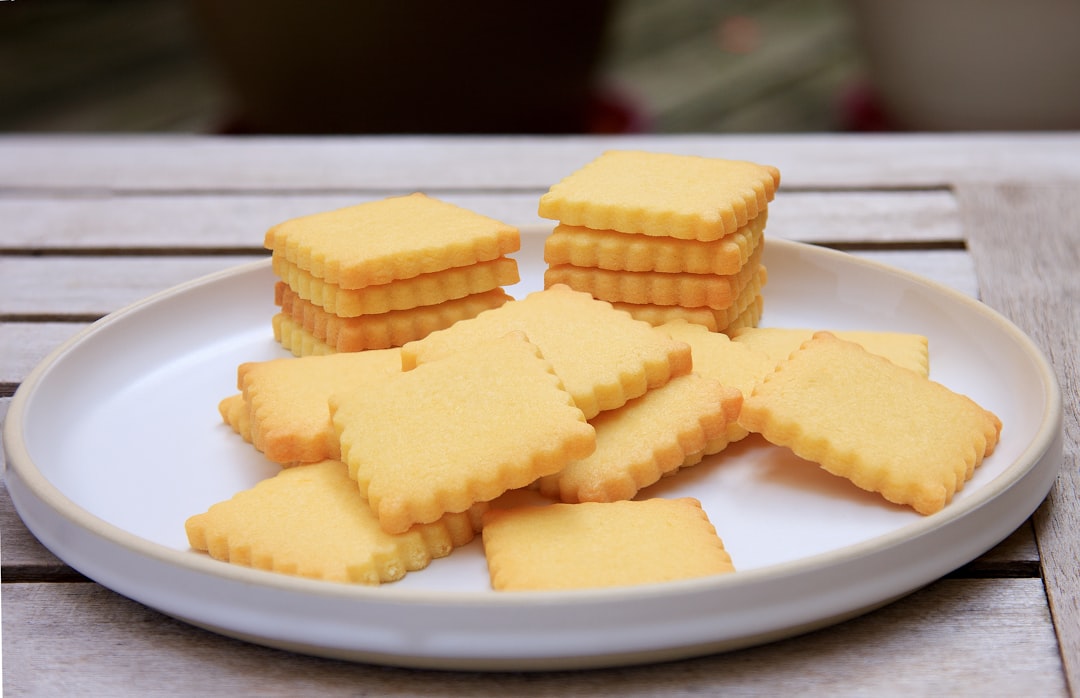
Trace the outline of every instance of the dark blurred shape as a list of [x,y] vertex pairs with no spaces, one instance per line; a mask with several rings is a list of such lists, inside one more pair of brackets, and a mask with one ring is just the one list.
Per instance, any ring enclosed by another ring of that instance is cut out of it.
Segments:
[[549,0],[543,3],[476,0],[470,2],[348,1],[283,2],[279,0],[192,0],[195,22],[227,88],[233,111],[223,130],[233,133],[291,134],[374,133],[575,133],[620,130],[625,120],[619,105],[597,91],[597,68],[603,47],[610,3],[602,1]]
[[761,44],[761,33],[759,25],[755,18],[744,15],[735,15],[726,18],[721,22],[717,30],[717,39],[721,49],[732,54],[748,54],[759,48]]
[[1080,0],[852,0],[851,7],[867,61],[871,93],[854,96],[862,119],[877,128],[936,131],[965,130],[1076,130],[1080,126]]

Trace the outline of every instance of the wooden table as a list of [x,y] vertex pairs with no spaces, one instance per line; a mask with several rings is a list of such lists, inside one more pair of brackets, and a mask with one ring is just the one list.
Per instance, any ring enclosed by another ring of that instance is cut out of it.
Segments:
[[1,137],[0,154],[0,415],[23,378],[50,350],[93,320],[162,288],[265,255],[261,237],[267,226],[292,216],[394,194],[421,190],[514,224],[537,225],[536,200],[547,187],[606,148],[627,147],[753,160],[780,167],[783,187],[770,211],[769,235],[821,244],[886,261],[977,296],[1016,322],[1042,348],[1053,364],[1064,395],[1066,443],[1062,471],[1047,500],[1030,520],[984,556],[898,602],[843,624],[765,646],[660,665],[595,671],[523,674],[449,673],[366,666],[290,654],[218,636],[168,618],[87,580],[46,551],[24,527],[5,489],[1,493],[4,687],[11,695],[294,694],[318,691],[326,695],[673,695],[726,693],[861,695],[1066,695],[1080,691],[1080,418],[1077,396],[1080,303],[1080,134],[983,135],[577,137],[264,139],[193,137]]

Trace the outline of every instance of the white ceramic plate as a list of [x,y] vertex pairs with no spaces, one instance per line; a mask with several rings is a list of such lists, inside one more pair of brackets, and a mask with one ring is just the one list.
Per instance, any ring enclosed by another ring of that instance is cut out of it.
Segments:
[[[234,390],[237,364],[285,355],[270,334],[273,277],[267,262],[250,265],[195,281],[112,314],[62,346],[29,376],[11,402],[4,433],[8,467],[6,482],[18,511],[34,535],[71,566],[117,592],[191,623],[255,642],[326,656],[419,667],[522,670],[604,666],[676,658],[746,646],[830,624],[888,602],[940,577],[992,547],[1023,522],[1047,494],[1062,460],[1060,394],[1051,370],[1031,341],[1001,316],[961,294],[909,274],[833,251],[771,239],[763,259],[769,270],[764,326],[879,329],[922,333],[929,337],[932,378],[992,409],[1005,423],[1000,445],[946,510],[927,518],[893,505],[754,437],[646,491],[643,496],[691,495],[700,499],[740,570],[734,575],[621,589],[549,593],[492,593],[479,540],[397,583],[371,588],[304,580],[221,563],[187,549],[183,520],[274,473],[273,467],[222,424],[215,405]],[[519,260],[524,281],[511,290],[518,297],[541,286],[543,267],[537,236],[528,236]]]

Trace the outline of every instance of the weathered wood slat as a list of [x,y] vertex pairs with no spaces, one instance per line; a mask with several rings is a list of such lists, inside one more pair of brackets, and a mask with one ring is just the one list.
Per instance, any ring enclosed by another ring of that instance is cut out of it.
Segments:
[[[3,536],[0,548],[0,563],[3,569],[3,582],[28,581],[71,580],[79,575],[65,563],[57,558],[42,545],[25,526],[15,508],[5,484],[0,484],[0,530]],[[0,424],[5,419],[11,401],[10,397],[1,397],[0,402]],[[6,471],[6,454],[0,448],[0,481]]]
[[[214,250],[259,248],[268,227],[294,217],[382,198],[384,193],[360,192],[335,194],[207,194],[41,197],[0,196],[0,220],[13,221],[0,240],[0,250],[76,250],[143,249]],[[947,190],[859,192],[824,192],[781,191],[769,209],[768,236],[815,242],[865,241],[918,243],[962,241],[954,196]],[[549,229],[554,223],[537,217],[538,200],[544,190],[517,193],[429,192],[433,196],[514,225]]]
[[43,315],[47,317],[84,316],[100,316],[178,284],[209,274],[266,257],[269,253],[259,256],[123,257],[80,257],[0,258],[0,317]]
[[[1067,694],[1042,585],[1038,579],[943,580],[869,615],[796,639],[731,653],[650,666],[595,671],[491,674],[408,671],[306,657],[246,644],[186,626],[93,584],[4,585],[5,688],[14,694],[53,695],[233,695],[250,693],[256,675],[260,695],[297,695],[317,690],[320,695],[430,696],[435,695],[493,696],[570,694],[584,696],[788,695],[875,696],[945,695],[962,696],[1009,695],[1063,696]],[[138,667],[138,671],[114,671],[117,666]],[[18,629],[18,641],[8,629]]]
[[0,385],[16,385],[24,380],[31,370],[58,346],[86,327],[89,323],[45,322],[24,323],[20,322],[0,322]]
[[0,137],[0,187],[15,190],[55,189],[192,192],[197,191],[471,190],[543,190],[608,148],[632,148],[749,160],[776,165],[782,172],[784,187],[797,188],[945,187],[959,181],[1011,180],[1034,177],[1049,181],[1065,177],[1080,177],[1080,159],[1075,157],[1080,134],[1034,133],[1025,135],[969,134],[859,136],[852,146],[843,148],[844,137],[833,135],[704,136],[700,135],[583,137],[467,137],[444,139],[430,137],[290,138],[247,139],[200,136]]
[[[1059,478],[1034,519],[1050,604],[1054,610],[1070,685],[1080,691],[1080,537],[1080,409],[1080,357],[1077,353],[1080,337],[1080,183],[1062,185],[1009,184],[990,186],[963,186],[958,189],[961,211],[986,302],[1001,311],[1037,342],[1054,365],[1064,400],[1064,460]],[[1017,248],[1017,233],[1026,229],[1040,229],[1044,234],[1026,237],[1023,246]]]
[[81,575],[46,549],[26,528],[14,507],[6,488],[0,486],[0,528],[3,532],[3,546],[0,553],[2,559],[4,583],[72,581],[84,579]]
[[1039,563],[1039,556],[1032,525],[1029,520],[997,545],[970,563],[953,572],[951,576],[960,577],[983,576],[1036,576]]

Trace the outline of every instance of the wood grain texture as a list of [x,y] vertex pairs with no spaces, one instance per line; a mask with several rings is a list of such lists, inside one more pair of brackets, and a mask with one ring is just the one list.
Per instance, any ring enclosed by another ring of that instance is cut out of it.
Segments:
[[[317,691],[319,695],[435,696],[440,695],[503,696],[575,695],[580,696],[803,695],[811,693],[834,696],[987,695],[1066,695],[1052,627],[1039,580],[943,580],[876,612],[802,637],[732,653],[642,667],[574,672],[490,673],[418,671],[346,663],[290,654],[236,641],[186,626],[93,584],[5,585],[3,599],[5,688],[13,694],[54,695],[232,695],[295,696]],[[109,667],[138,667],[116,672]]]
[[[960,186],[957,191],[962,218],[981,283],[984,301],[1011,319],[1040,346],[1054,367],[1063,397],[1065,442],[1062,470],[1048,497],[1033,518],[1050,602],[1054,611],[1070,686],[1080,691],[1080,561],[1080,417],[1080,291],[1080,182],[1063,185],[1014,184]],[[1024,236],[1020,245],[1018,234],[1025,230],[1039,230],[1041,234]]]
[[698,135],[585,137],[362,137],[344,138],[292,137],[248,139],[199,136],[0,136],[0,188],[15,191],[69,189],[106,192],[307,191],[388,191],[543,190],[607,149],[631,148],[755,161],[780,167],[784,188],[818,188],[947,187],[959,181],[1015,180],[1018,173],[1048,181],[1080,176],[1080,133],[1034,133],[1022,134],[800,135],[739,135],[716,137]]
[[218,271],[268,257],[268,252],[262,255],[240,256],[128,257],[54,257],[0,258],[0,317],[25,317],[40,315],[50,318],[100,316],[177,285]]
[[[130,253],[134,250],[171,252],[184,251],[262,250],[263,234],[270,226],[291,218],[383,198],[388,192],[359,191],[339,194],[296,193],[242,194],[225,193],[129,195],[72,193],[47,197],[10,195],[0,198],[0,220],[15,221],[0,241],[0,251],[88,251]],[[954,195],[945,190],[883,191],[782,191],[770,207],[768,236],[814,242],[874,241],[880,243],[912,243],[962,242]],[[431,193],[446,201],[512,224],[550,229],[555,223],[537,217],[538,200],[546,188],[524,192],[480,193],[449,191]]]
[[89,323],[49,322],[0,322],[0,385],[16,386],[54,349],[86,327]]

